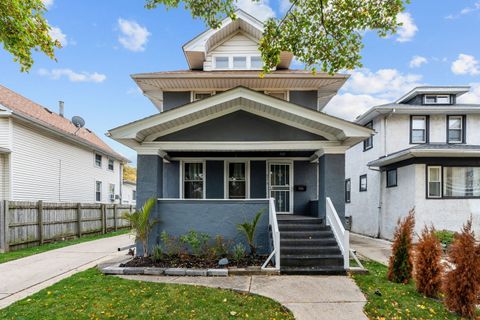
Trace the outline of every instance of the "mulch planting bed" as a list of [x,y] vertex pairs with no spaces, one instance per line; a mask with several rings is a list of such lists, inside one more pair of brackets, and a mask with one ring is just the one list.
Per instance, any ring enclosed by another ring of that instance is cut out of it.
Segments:
[[254,266],[260,266],[266,261],[266,256],[262,256],[246,257],[239,261],[234,261],[229,259],[229,263],[223,267],[218,264],[220,259],[214,258],[216,259],[189,255],[183,256],[168,256],[154,262],[150,257],[146,258],[142,257],[135,257],[131,260],[120,265],[120,267],[147,267],[170,268],[198,268],[202,269],[213,268],[226,268],[235,267],[242,268]]

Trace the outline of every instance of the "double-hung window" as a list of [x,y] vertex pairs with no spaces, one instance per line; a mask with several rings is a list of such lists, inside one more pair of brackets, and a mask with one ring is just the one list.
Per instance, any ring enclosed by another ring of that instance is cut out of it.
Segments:
[[366,192],[367,190],[367,175],[365,174],[363,175],[361,175],[359,179],[359,191],[362,192]]
[[411,142],[412,144],[421,143],[428,143],[428,117],[426,116],[412,116],[411,119]]
[[464,143],[465,131],[463,130],[465,130],[464,126],[465,126],[464,116],[447,116],[447,142],[450,143]]
[[112,203],[115,199],[115,184],[109,184],[109,199]]
[[102,200],[102,182],[100,181],[96,181],[95,184],[95,201],[97,202],[101,202]]
[[98,154],[95,154],[95,166],[101,168],[102,166],[102,155]]
[[184,162],[183,167],[183,197],[186,199],[203,199],[204,197],[205,186],[204,183],[205,176],[204,175],[204,162]]
[[441,198],[442,196],[442,173],[441,175],[442,168],[439,166],[431,166],[427,167],[427,197],[430,198]]
[[350,179],[346,179],[345,182],[345,201],[346,203],[350,203],[351,201],[351,181]]
[[114,171],[114,160],[112,159],[108,159],[108,170],[113,171]]
[[[373,148],[373,136],[370,136],[368,139],[364,140],[363,145],[363,150],[366,151],[372,148]],[[373,129],[373,122],[371,121],[364,126],[371,129]]]
[[247,166],[246,162],[228,162],[228,173],[227,190],[229,199],[247,199]]

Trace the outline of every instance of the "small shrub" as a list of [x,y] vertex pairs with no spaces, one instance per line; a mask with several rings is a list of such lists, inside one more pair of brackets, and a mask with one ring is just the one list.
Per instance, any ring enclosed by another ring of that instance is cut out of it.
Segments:
[[243,244],[239,243],[237,243],[233,248],[232,253],[232,257],[234,261],[239,261],[243,259],[245,257],[246,253],[245,247]]
[[175,255],[179,255],[183,253],[185,251],[178,238],[169,235],[166,231],[162,231],[160,238],[163,244],[164,252],[165,253],[170,256]]
[[387,277],[390,281],[398,283],[408,283],[412,277],[413,262],[412,261],[412,252],[413,232],[415,223],[414,212],[413,208],[404,219],[398,221],[394,236],[394,241],[392,245],[392,254],[389,260],[389,268]]
[[230,247],[231,247],[231,241],[229,241],[225,240],[223,236],[219,235],[218,234],[215,238],[215,244],[213,248],[212,248],[215,255],[215,256],[220,257],[225,257],[228,255]]
[[415,273],[414,273],[417,291],[428,297],[437,297],[440,291],[443,272],[443,267],[441,263],[442,253],[442,248],[440,242],[437,237],[434,227],[429,228],[425,226],[420,237],[416,247],[415,266]]
[[155,245],[152,252],[152,260],[155,262],[161,261],[163,257],[163,250],[161,246],[159,245]]
[[444,280],[444,291],[445,297],[444,302],[446,307],[450,310],[457,313],[462,317],[471,318],[475,317],[477,299],[480,293],[480,245],[475,244],[475,236],[472,227],[471,218],[464,226],[461,232],[455,235],[454,241],[451,246],[448,255],[448,261],[454,266],[447,273]]
[[246,222],[237,225],[238,230],[244,233],[247,239],[248,244],[250,248],[250,253],[253,257],[256,254],[255,237],[256,228],[259,220],[264,211],[263,209],[258,212],[252,221],[253,222]]
[[202,255],[206,255],[208,248],[208,241],[210,240],[210,236],[208,234],[204,233],[199,233],[193,230],[190,230],[187,234],[183,235],[180,237],[180,241],[185,244],[188,245],[191,250],[192,254],[198,256]]
[[448,247],[453,243],[455,235],[455,232],[447,230],[438,230],[440,231],[435,231],[435,234],[438,239],[442,244],[443,246]]

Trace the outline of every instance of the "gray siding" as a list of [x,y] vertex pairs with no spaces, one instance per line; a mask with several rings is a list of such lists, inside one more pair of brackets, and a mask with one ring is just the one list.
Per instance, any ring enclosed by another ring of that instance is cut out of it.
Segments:
[[324,137],[289,126],[266,118],[260,117],[245,111],[238,111],[228,115],[202,123],[198,125],[158,138],[157,141],[254,141],[292,141],[325,140]]
[[294,161],[294,185],[306,185],[306,192],[294,191],[294,214],[305,215],[311,215],[311,203],[309,202],[316,200],[318,196],[317,177],[317,163],[311,163],[308,161]]
[[179,198],[180,186],[180,181],[179,183],[180,175],[180,166],[179,161],[172,161],[169,163],[163,163],[163,198]]
[[344,221],[345,211],[344,189],[345,171],[345,155],[341,154],[327,154],[319,158],[319,181],[318,216],[325,219],[326,201],[326,197],[330,197],[335,208],[342,221]]
[[224,161],[222,160],[220,161],[206,161],[206,199],[224,199]]
[[[152,246],[160,242],[160,235],[163,230],[167,231],[170,235],[179,236],[184,234],[191,230],[208,234],[213,238],[217,235],[221,235],[226,239],[244,243],[247,249],[247,245],[244,235],[237,230],[237,225],[246,221],[251,221],[259,210],[265,210],[258,224],[256,236],[256,242],[259,249],[259,253],[265,254],[269,252],[268,229],[268,200],[219,200],[160,200],[157,204],[158,210],[154,213],[152,218],[160,221],[153,229],[150,235],[150,245]],[[137,243],[137,252],[142,252],[141,244]]]
[[267,198],[266,189],[266,161],[255,160],[257,161],[250,161],[250,197],[254,199],[263,199]]
[[309,108],[314,110],[318,110],[317,105],[317,91],[290,91],[289,94],[289,98],[292,103]]
[[187,104],[191,102],[191,95],[190,91],[186,91],[182,92],[163,92],[163,111],[166,111],[174,108],[180,106]]
[[138,155],[137,160],[137,200],[136,204],[137,208],[141,208],[148,199],[152,197],[156,198],[163,197],[163,185],[162,181],[163,169],[163,161],[158,155]]

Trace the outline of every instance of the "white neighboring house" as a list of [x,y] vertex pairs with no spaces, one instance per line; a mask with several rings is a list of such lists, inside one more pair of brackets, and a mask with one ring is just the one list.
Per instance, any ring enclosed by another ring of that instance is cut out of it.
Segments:
[[0,200],[35,201],[40,200],[52,202],[117,203],[121,202],[123,166],[128,160],[113,150],[93,132],[86,128],[78,128],[69,120],[63,117],[63,106],[58,114],[0,85]]
[[135,205],[136,203],[136,182],[125,180],[123,180],[122,191],[123,196],[122,197],[122,203],[124,204],[128,204]]
[[442,229],[458,231],[472,215],[474,231],[480,235],[480,104],[457,104],[457,97],[469,91],[470,87],[460,86],[434,86],[432,87],[417,87],[392,104],[375,106],[356,119],[357,123],[375,129],[376,135],[348,150],[346,156],[346,175],[345,187],[346,215],[352,217],[352,231],[371,236],[391,239],[398,219],[406,215],[411,208],[415,208],[417,234],[426,225],[434,225],[438,231]]

